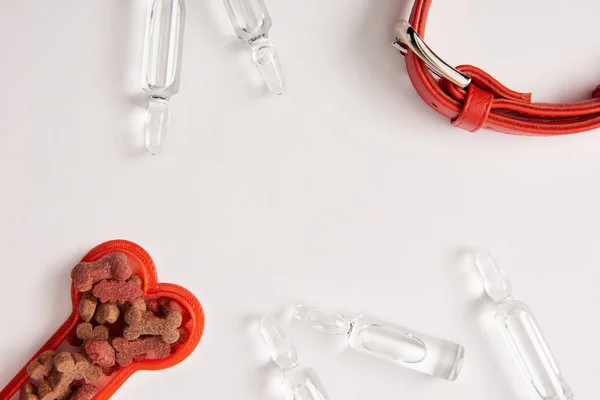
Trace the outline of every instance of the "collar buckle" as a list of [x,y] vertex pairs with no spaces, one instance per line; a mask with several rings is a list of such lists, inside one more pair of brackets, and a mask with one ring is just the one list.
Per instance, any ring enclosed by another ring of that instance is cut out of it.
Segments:
[[391,45],[398,49],[405,57],[409,50],[415,53],[428,67],[434,74],[449,81],[462,88],[466,88],[471,82],[471,78],[452,67],[437,55],[425,42],[408,21],[402,20],[395,25],[395,40]]

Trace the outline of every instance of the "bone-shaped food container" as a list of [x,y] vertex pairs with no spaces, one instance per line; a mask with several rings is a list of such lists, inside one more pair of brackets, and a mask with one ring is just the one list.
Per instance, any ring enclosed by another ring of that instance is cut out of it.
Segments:
[[[195,296],[186,289],[177,285],[158,282],[157,273],[153,260],[145,250],[136,244],[125,240],[113,240],[99,245],[91,250],[81,261],[86,262],[93,262],[106,255],[117,252],[124,253],[127,257],[134,274],[140,275],[143,281],[144,299],[167,298],[177,301],[186,310],[190,317],[183,327],[187,330],[187,336],[166,358],[137,360],[129,365],[122,367],[110,375],[92,383],[99,388],[98,393],[94,396],[94,400],[108,400],[124,382],[135,372],[139,370],[159,370],[171,367],[179,363],[189,356],[196,347],[202,336],[205,322],[203,309]],[[0,392],[0,399],[4,400],[11,399],[28,380],[27,366],[44,351],[60,349],[68,345],[74,336],[77,325],[82,322],[79,312],[79,303],[82,297],[82,293],[78,292],[71,283],[72,312],[68,318],[55,333],[35,354],[29,361]]]

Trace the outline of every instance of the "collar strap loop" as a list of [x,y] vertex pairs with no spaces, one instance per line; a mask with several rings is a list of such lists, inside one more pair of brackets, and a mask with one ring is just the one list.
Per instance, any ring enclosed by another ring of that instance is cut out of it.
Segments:
[[593,91],[591,99],[574,103],[562,104],[536,103],[531,101],[531,94],[517,92],[507,88],[490,75],[475,66],[463,65],[453,68],[436,55],[425,43],[423,39],[429,10],[432,0],[416,0],[410,18],[410,22],[402,22],[396,25],[396,41],[394,45],[406,53],[406,62],[408,74],[417,92],[427,104],[441,114],[449,118],[454,126],[473,132],[483,128],[512,134],[533,135],[560,135],[577,133],[600,128],[600,85]]
[[482,128],[486,123],[493,104],[494,96],[490,93],[477,87],[476,85],[470,85],[467,90],[467,95],[458,117],[452,120],[452,125],[471,132],[475,132]]

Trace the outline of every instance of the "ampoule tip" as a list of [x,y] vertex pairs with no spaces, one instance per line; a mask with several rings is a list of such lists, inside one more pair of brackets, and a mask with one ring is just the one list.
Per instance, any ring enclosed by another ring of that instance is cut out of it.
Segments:
[[277,50],[268,42],[254,43],[252,51],[253,60],[262,75],[267,87],[273,94],[280,95],[284,93],[286,89],[281,64]]
[[479,250],[475,255],[475,263],[483,279],[484,286],[487,294],[494,301],[499,302],[508,298],[512,297],[512,290],[510,282],[504,271],[493,259],[489,250]]
[[261,332],[267,344],[272,360],[281,368],[285,370],[292,368],[298,364],[298,358],[296,348],[282,330],[277,321],[272,316],[266,316],[261,321]]
[[157,155],[162,151],[170,121],[170,112],[168,106],[168,100],[150,99],[149,105],[146,111],[145,124],[145,145],[149,153],[153,155]]
[[348,331],[351,320],[338,313],[325,311],[304,305],[297,305],[294,309],[292,315],[297,320],[307,324],[321,332],[332,335],[345,335]]

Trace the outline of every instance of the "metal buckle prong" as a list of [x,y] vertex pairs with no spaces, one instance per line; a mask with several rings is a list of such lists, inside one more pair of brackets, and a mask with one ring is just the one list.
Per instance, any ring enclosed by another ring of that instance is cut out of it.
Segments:
[[435,53],[425,42],[415,30],[409,22],[402,20],[396,24],[395,29],[396,38],[392,45],[405,55],[410,50],[414,52],[429,68],[433,72],[437,75],[446,79],[456,85],[462,88],[466,88],[471,82],[471,78],[463,74],[451,66],[438,56]]

